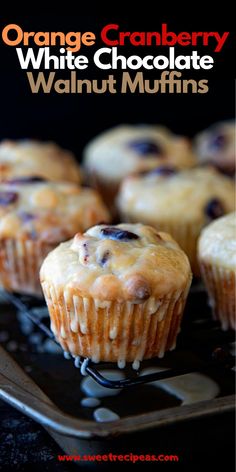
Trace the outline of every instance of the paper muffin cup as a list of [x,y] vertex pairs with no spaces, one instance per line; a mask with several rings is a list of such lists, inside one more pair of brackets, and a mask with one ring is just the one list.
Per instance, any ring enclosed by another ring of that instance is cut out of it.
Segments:
[[42,282],[43,291],[48,307],[51,320],[51,329],[64,350],[75,356],[89,357],[94,362],[106,361],[111,362],[117,362],[119,367],[123,368],[126,362],[133,362],[137,369],[141,360],[156,357],[163,357],[164,352],[175,348],[177,336],[180,330],[180,325],[187,295],[191,281],[189,280],[184,290],[171,293],[161,299],[150,298],[146,303],[136,304],[129,302],[106,301],[102,302],[91,298],[83,298],[74,291],[59,289],[47,281]]
[[196,224],[190,223],[183,223],[182,221],[174,220],[170,221],[162,220],[145,221],[144,219],[140,218],[140,220],[137,217],[123,213],[122,215],[123,221],[131,223],[137,223],[139,220],[144,224],[149,224],[156,228],[158,231],[162,231],[170,234],[180,246],[187,255],[189,259],[192,271],[195,276],[198,277],[200,276],[200,270],[198,261],[197,256],[197,244],[200,232],[202,228],[202,224],[196,222]]
[[56,242],[55,244],[39,241],[18,239],[16,238],[8,238],[0,240],[0,284],[5,290],[34,295],[42,295],[42,291],[39,279],[39,270],[44,259],[49,252],[57,246]]
[[211,306],[214,319],[219,320],[224,331],[230,328],[236,330],[236,314],[235,307],[236,279],[236,275],[234,271],[221,268],[213,264],[204,262],[200,258],[200,267],[202,276],[208,293],[210,306]]

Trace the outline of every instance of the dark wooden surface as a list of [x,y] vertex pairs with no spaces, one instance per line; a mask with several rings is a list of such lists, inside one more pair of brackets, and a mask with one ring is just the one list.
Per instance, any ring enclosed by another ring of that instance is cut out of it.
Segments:
[[[138,465],[119,463],[119,467],[123,467],[141,470],[165,470],[198,471],[202,469],[217,470],[222,467],[229,472],[234,471],[234,414],[230,413],[184,423],[177,426],[171,426],[135,435],[111,442],[107,441],[107,452],[119,453],[130,452],[138,454],[161,453],[179,455],[179,463],[139,463]],[[0,401],[0,417],[1,421],[0,440],[0,470],[23,471],[27,470],[40,471],[57,471],[61,472],[73,470],[84,470],[86,464],[80,465],[60,463],[56,456],[63,453],[47,432],[32,420]],[[92,465],[93,470],[103,470],[104,466],[98,462],[96,466]],[[113,463],[111,468],[119,468]],[[91,451],[94,445],[91,441]]]

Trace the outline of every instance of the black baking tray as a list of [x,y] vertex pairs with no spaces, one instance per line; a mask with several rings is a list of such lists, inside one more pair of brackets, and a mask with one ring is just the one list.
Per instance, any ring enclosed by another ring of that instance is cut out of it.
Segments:
[[[232,410],[235,404],[235,379],[233,348],[235,337],[232,331],[223,332],[218,322],[213,320],[207,302],[207,296],[202,285],[194,281],[188,298],[181,330],[175,351],[167,353],[163,359],[156,359],[142,362],[142,369],[149,366],[167,367],[171,370],[177,371],[182,369],[188,372],[199,372],[209,377],[219,385],[219,392],[216,398],[202,401],[187,405],[182,405],[181,400],[174,395],[155,387],[151,384],[139,385],[120,390],[116,396],[102,398],[102,406],[108,408],[117,413],[121,419],[106,423],[97,423],[93,418],[94,408],[81,407],[80,401],[84,395],[79,388],[82,378],[79,369],[75,368],[73,361],[64,359],[62,352],[56,353],[41,352],[46,339],[46,334],[40,334],[41,342],[31,342],[37,338],[38,327],[33,328],[30,334],[24,334],[21,329],[21,323],[15,306],[4,299],[4,292],[1,298],[0,334],[1,344],[24,371],[26,385],[30,377],[40,389],[31,387],[21,390],[20,382],[2,381],[1,397],[13,405],[38,421],[52,433],[64,438],[62,442],[58,441],[67,452],[71,450],[71,440],[91,438],[109,438],[170,424],[177,423],[186,419],[206,416]],[[23,301],[28,309],[40,310],[45,306],[42,300],[23,296]],[[115,365],[103,364],[101,372],[105,368],[113,369]],[[129,365],[124,372],[126,376],[132,375]],[[49,325],[47,314],[41,321],[45,325]],[[32,390],[36,396],[32,396]]]

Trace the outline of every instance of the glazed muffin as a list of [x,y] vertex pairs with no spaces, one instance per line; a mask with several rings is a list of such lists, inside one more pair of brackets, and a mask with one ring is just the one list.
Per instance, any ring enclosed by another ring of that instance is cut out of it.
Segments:
[[48,255],[43,264],[40,273],[41,282],[51,319],[51,329],[64,350],[75,356],[90,357],[94,362],[105,361],[117,362],[121,368],[128,362],[133,362],[134,368],[138,368],[140,360],[157,356],[162,357],[166,351],[174,349],[179,330],[186,298],[191,281],[191,272],[188,258],[173,239],[167,234],[158,232],[154,228],[140,224],[120,224],[111,226],[99,225],[91,228],[83,234],[79,233],[70,241],[63,243]]
[[92,225],[109,219],[108,212],[95,190],[79,188],[76,184],[68,183],[44,182],[37,179],[24,177],[0,184],[0,285],[7,290],[34,294],[41,293],[38,273],[42,262],[47,253],[61,242],[71,238],[77,231],[86,229]]
[[169,232],[179,244],[189,257],[194,274],[199,275],[196,251],[197,240],[202,228],[212,220],[234,210],[234,186],[231,179],[219,173],[214,169],[203,167],[179,172],[172,168],[160,168],[144,175],[130,177],[124,180],[119,193],[117,202],[120,213],[124,221],[131,222],[140,222],[154,226],[159,230]]
[[164,127],[152,125],[121,125],[107,131],[94,138],[86,147],[84,151],[84,162],[86,173],[91,184],[99,189],[106,202],[111,203],[116,195],[120,183],[125,176],[138,172],[154,168],[158,166],[173,165],[179,168],[191,167],[195,161],[191,148],[189,140],[187,138],[174,135]]
[[36,176],[48,179],[54,181],[68,181],[78,183],[81,181],[81,176],[79,168],[73,155],[70,151],[62,149],[54,143],[50,142],[42,142],[31,140],[23,140],[15,141],[5,140],[0,143],[0,181],[8,180],[15,177],[22,176]]
[[233,121],[223,121],[215,124],[198,134],[195,139],[195,151],[201,164],[212,164],[220,170],[229,174],[233,174],[235,170],[235,122]]
[[236,329],[236,313],[235,308],[236,286],[236,213],[231,213],[208,225],[203,231],[200,237],[198,245],[198,255],[202,276],[206,286],[209,297],[209,301],[213,311],[214,318],[220,320],[223,331],[229,328]]

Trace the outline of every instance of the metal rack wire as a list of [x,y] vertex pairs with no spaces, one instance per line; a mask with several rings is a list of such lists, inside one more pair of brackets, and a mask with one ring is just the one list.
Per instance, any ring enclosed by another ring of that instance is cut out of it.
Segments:
[[[140,375],[138,371],[133,371],[129,377],[122,379],[112,380],[105,377],[90,359],[81,358],[77,358],[77,364],[76,366],[83,370],[99,384],[104,387],[110,389],[121,389],[161,380],[193,372],[197,370],[205,371],[205,369],[209,370],[210,365],[224,367],[233,365],[234,359],[230,354],[220,347],[217,347],[212,353],[211,357],[207,363],[199,361],[196,363],[191,365],[191,368],[169,368],[163,371]],[[5,291],[1,293],[5,301],[13,306],[23,315],[35,325],[50,339],[55,343],[59,345],[53,334],[47,326],[34,314],[35,304],[40,307],[45,306],[41,300],[29,298],[29,302],[27,302],[27,298]],[[99,368],[103,366],[103,363],[98,363]],[[67,357],[73,359],[70,355]]]

